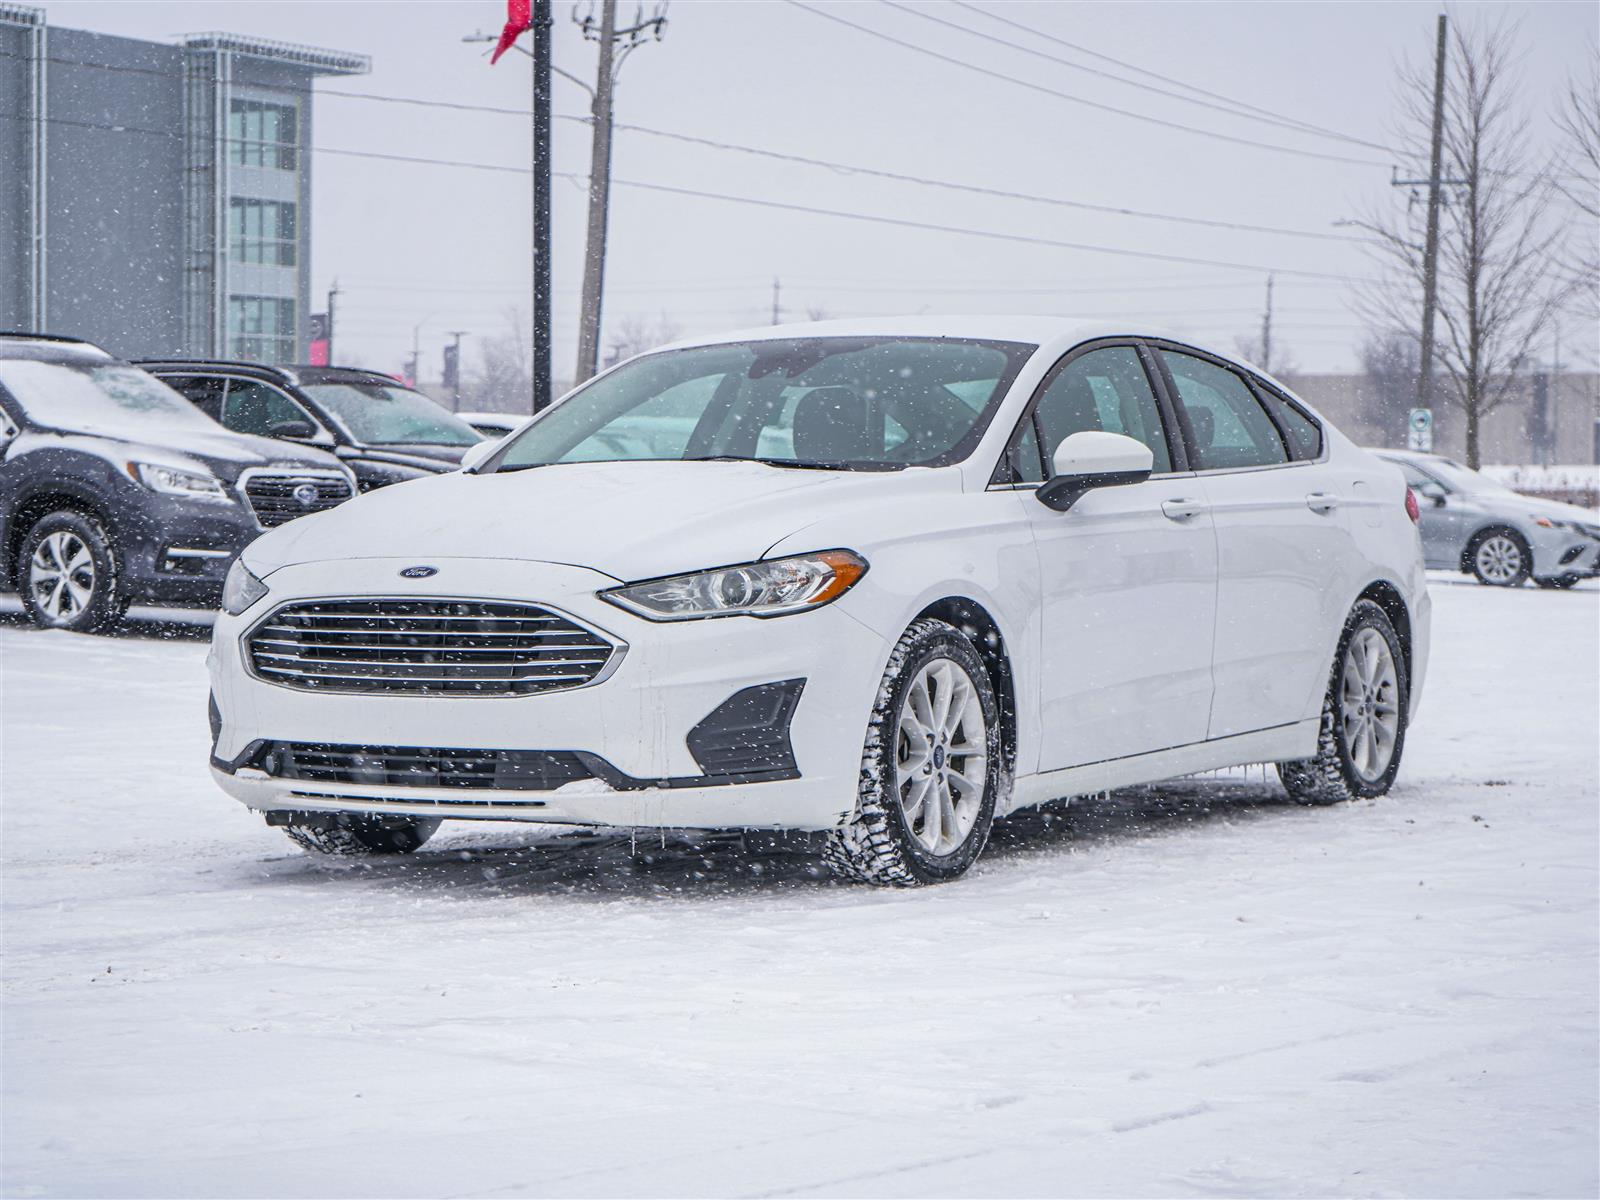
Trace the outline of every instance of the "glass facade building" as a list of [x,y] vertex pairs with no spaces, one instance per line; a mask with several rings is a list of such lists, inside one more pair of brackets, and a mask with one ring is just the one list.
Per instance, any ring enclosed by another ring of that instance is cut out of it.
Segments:
[[218,33],[191,35],[171,45],[48,26],[37,7],[0,2],[0,113],[16,115],[0,123],[0,329],[24,329],[89,338],[124,356],[224,356],[276,363],[304,361],[310,330],[310,190],[313,81],[319,76],[365,73],[370,63],[362,56]]

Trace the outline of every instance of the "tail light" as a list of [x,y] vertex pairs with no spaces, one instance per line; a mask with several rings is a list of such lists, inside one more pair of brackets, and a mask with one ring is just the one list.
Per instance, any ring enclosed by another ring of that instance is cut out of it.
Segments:
[[1418,523],[1420,519],[1420,510],[1414,493],[1408,485],[1405,491],[1405,508],[1407,515],[1414,524]]

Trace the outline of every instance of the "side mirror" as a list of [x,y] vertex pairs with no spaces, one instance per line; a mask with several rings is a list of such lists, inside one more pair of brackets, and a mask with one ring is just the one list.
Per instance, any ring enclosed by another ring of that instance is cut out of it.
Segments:
[[1139,483],[1149,478],[1153,468],[1153,454],[1149,447],[1126,435],[1101,431],[1083,431],[1071,435],[1060,443],[1052,458],[1053,477],[1038,488],[1036,495],[1039,501],[1055,511],[1067,512],[1082,495],[1093,489]]
[[460,462],[460,470],[471,470],[482,463],[500,448],[503,439],[486,439],[470,446],[465,452]]
[[1422,484],[1415,491],[1430,500],[1435,507],[1445,507],[1447,494],[1446,489],[1437,482],[1430,481]]
[[309,421],[292,420],[271,425],[268,430],[268,436],[278,439],[299,440],[309,440],[316,436],[317,430]]

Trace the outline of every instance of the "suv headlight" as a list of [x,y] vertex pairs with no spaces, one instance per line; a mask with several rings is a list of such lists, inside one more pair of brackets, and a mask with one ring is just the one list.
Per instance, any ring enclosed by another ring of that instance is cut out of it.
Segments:
[[149,463],[129,463],[129,473],[146,488],[159,494],[226,503],[232,502],[219,480],[209,473],[197,473]]
[[233,561],[225,580],[222,597],[222,609],[232,617],[239,615],[268,593],[269,588],[246,567],[241,556]]
[[817,608],[839,598],[867,572],[867,561],[847,550],[830,550],[817,553],[732,566],[631,584],[599,593],[601,598],[656,622],[740,615],[775,617]]

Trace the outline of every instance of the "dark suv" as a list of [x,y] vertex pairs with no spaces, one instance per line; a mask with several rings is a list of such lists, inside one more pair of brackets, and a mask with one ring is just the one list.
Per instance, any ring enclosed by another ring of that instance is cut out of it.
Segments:
[[185,395],[213,419],[238,432],[277,438],[330,450],[351,467],[361,492],[388,484],[456,469],[467,448],[482,440],[477,431],[426,396],[380,373],[344,368],[298,366],[278,367],[227,361],[142,361],[139,365]]
[[115,622],[129,602],[215,605],[234,557],[264,529],[344,501],[354,494],[352,474],[328,453],[229,432],[148,374],[86,342],[33,335],[0,334],[0,589],[18,590],[30,619],[42,627],[95,632]]

